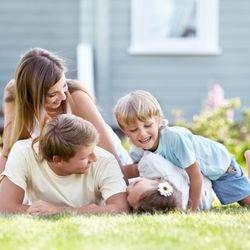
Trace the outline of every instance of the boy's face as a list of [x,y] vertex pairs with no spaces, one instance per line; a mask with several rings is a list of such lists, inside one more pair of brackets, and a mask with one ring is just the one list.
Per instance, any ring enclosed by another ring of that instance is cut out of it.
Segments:
[[139,178],[134,178],[130,183],[127,188],[127,200],[130,206],[134,209],[138,208],[140,201],[142,195],[153,188],[154,189],[157,183],[158,185],[159,181],[158,179],[154,180],[138,177]]
[[138,120],[132,125],[123,128],[124,133],[128,136],[134,145],[145,150],[155,151],[157,149],[159,141],[159,136],[160,118],[156,117],[152,117],[147,120],[147,121],[143,122]]
[[94,147],[95,149],[96,144],[91,144],[93,145],[85,146],[77,146],[76,153],[74,156],[67,161],[60,159],[57,164],[57,169],[59,172],[59,174],[64,176],[74,174],[83,174],[87,173],[91,165],[91,163],[96,161],[96,156],[94,152]]

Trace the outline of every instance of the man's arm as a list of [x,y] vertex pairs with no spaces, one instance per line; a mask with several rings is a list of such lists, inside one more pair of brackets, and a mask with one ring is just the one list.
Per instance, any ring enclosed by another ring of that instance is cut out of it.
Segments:
[[25,213],[28,207],[27,205],[23,205],[24,191],[23,189],[18,186],[8,179],[8,177],[4,177],[0,184],[0,213],[8,214],[15,213]]
[[105,205],[101,205],[91,204],[76,208],[65,206],[57,206],[55,205],[41,200],[33,203],[27,210],[27,214],[28,213],[32,215],[48,215],[58,213],[64,213],[85,214],[101,214],[128,213],[129,211],[129,207],[126,198],[126,193],[119,193],[112,196],[106,200],[106,204]]
[[75,212],[80,214],[83,213],[99,214],[108,213],[113,213],[111,214],[118,213],[128,213],[129,211],[129,206],[126,198],[128,194],[124,193],[119,193],[114,195],[113,195],[109,198],[106,200],[105,205],[93,205],[93,204],[81,207],[82,208],[77,208]]
[[200,202],[202,183],[202,175],[199,168],[196,163],[192,164],[192,165],[185,169],[190,179],[190,185],[189,196],[188,209],[189,209],[193,212],[197,211]]

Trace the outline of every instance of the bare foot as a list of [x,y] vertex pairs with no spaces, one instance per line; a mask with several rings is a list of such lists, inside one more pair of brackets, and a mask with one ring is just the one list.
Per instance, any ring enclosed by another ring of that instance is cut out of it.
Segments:
[[248,151],[245,151],[244,155],[246,160],[248,175],[248,178],[250,178],[250,150],[246,150]]

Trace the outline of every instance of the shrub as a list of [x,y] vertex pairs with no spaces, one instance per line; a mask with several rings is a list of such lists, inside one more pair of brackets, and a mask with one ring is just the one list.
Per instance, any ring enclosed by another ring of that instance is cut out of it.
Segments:
[[238,119],[234,119],[235,110],[240,108],[241,104],[239,98],[235,98],[228,100],[224,99],[224,92],[220,85],[214,85],[208,93],[208,97],[204,103],[200,113],[194,116],[191,122],[187,122],[183,119],[183,115],[181,110],[173,110],[173,114],[175,118],[174,125],[183,126],[191,130],[195,134],[201,135],[206,137],[217,141],[223,143],[227,147],[230,152],[236,156],[236,158],[240,164],[244,164],[244,152],[246,149],[250,149],[250,109],[243,109],[241,114]]

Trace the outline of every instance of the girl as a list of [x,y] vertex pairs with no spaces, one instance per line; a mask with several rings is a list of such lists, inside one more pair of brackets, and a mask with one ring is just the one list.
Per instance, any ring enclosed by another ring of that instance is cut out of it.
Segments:
[[161,181],[158,179],[151,180],[153,179],[142,178],[138,177],[127,187],[127,195],[128,193],[127,199],[131,207],[137,212],[150,212],[152,213],[158,211],[167,212],[177,210],[182,211],[183,209],[181,205],[181,194],[179,190],[172,184],[164,179]]
[[4,102],[4,122],[3,145],[2,154],[0,158],[0,173],[3,171],[9,152],[13,144],[18,140],[37,136],[40,130],[48,118],[56,116],[63,113],[72,113],[89,121],[96,127],[100,135],[100,141],[99,146],[110,152],[114,155],[121,165],[130,163],[130,159],[126,151],[122,146],[119,140],[112,130],[104,121],[95,104],[93,99],[85,88],[80,85],[77,81],[66,79],[65,75],[66,69],[63,61],[54,54],[44,49],[39,48],[35,48],[24,54],[17,66],[14,79],[8,83],[5,89]]
[[[186,211],[188,206],[190,182],[189,178],[185,170],[178,168],[161,156],[148,151],[145,151],[143,156],[138,164],[138,170],[140,177],[132,180],[127,189],[128,196],[127,197],[129,203],[132,208],[138,211],[147,211],[151,212],[156,210],[165,211],[169,211],[175,209],[183,211]],[[214,197],[214,193],[212,189],[212,185],[210,180],[203,176],[201,196],[199,204],[199,210],[208,210],[211,208]]]

